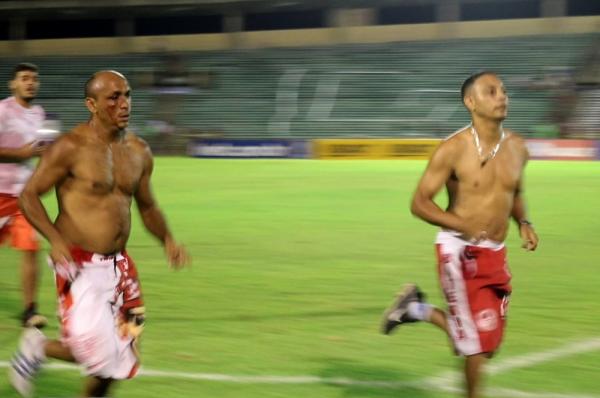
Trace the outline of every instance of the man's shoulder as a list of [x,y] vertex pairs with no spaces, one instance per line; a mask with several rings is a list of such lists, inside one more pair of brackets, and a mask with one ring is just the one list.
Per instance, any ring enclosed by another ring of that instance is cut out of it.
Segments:
[[136,156],[143,160],[145,167],[152,168],[153,160],[153,156],[150,147],[145,140],[138,136],[134,133],[128,129],[125,136],[125,142],[128,150],[132,151],[132,155]]
[[14,97],[8,97],[1,100],[0,101],[0,112],[4,113],[9,111],[11,109],[14,102]]
[[0,106],[7,106],[11,104],[14,104],[16,101],[14,96],[10,96],[5,98],[4,98],[0,100]]
[[507,129],[505,129],[506,139],[511,141],[517,144],[525,145],[525,138],[518,133],[513,130]]
[[59,147],[63,151],[71,151],[75,150],[80,147],[85,143],[85,135],[80,126],[76,126],[71,130],[67,132],[60,134],[58,138],[53,142],[52,147]]
[[458,150],[463,147],[469,138],[470,138],[469,131],[470,126],[465,126],[455,131],[443,139],[442,139],[440,143],[439,148],[447,151],[451,151]]
[[96,134],[92,130],[88,123],[80,123],[62,135],[66,141],[74,142],[74,144],[81,145],[88,143],[96,137]]
[[37,114],[43,118],[45,117],[45,112],[44,108],[40,105],[38,104],[36,104],[32,106],[32,111],[36,114]]
[[504,130],[506,137],[505,139],[508,145],[518,150],[525,150],[527,149],[527,145],[524,137],[515,131],[511,130]]
[[125,135],[125,139],[127,143],[133,147],[133,148],[145,151],[149,149],[149,146],[146,141],[130,130],[127,130]]
[[80,140],[82,135],[82,130],[80,126],[81,125],[78,125],[67,131],[61,134],[57,140],[57,141],[61,140],[62,141],[73,141]]
[[28,109],[24,112],[22,107],[18,104],[14,96],[11,96],[0,100],[0,114],[10,117],[32,117],[29,115],[34,115],[34,117],[44,119],[45,117],[45,112],[42,106],[37,104],[33,105]]
[[468,135],[471,127],[470,123],[469,125],[460,128],[442,139],[442,143],[450,143],[451,145],[459,143],[464,141],[466,136]]

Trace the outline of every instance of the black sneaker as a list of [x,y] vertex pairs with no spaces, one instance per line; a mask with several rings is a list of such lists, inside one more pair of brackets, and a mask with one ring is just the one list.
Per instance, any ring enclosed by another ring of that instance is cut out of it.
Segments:
[[417,322],[418,320],[413,319],[408,316],[408,305],[412,302],[424,302],[425,298],[425,294],[419,290],[417,286],[413,284],[407,284],[398,295],[390,307],[385,311],[382,324],[382,333],[387,335],[391,333],[395,328],[404,323],[408,323]]
[[48,322],[46,318],[38,313],[35,305],[30,305],[23,313],[21,317],[22,325],[23,327],[27,327],[42,328],[46,326]]

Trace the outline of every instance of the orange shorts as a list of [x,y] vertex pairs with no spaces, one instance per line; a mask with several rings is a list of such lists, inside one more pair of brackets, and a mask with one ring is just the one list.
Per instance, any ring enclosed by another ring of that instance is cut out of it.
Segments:
[[18,204],[18,198],[8,195],[0,194],[0,243],[7,242],[10,237],[10,245],[15,249],[27,251],[35,251],[39,250],[39,238],[37,233],[34,228],[30,225],[20,210]]

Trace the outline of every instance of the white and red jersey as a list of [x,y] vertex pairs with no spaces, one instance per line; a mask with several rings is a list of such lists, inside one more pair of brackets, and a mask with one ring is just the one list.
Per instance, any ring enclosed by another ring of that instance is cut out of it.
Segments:
[[[40,105],[35,105],[28,108],[23,107],[16,101],[15,97],[8,97],[0,102],[0,148],[17,148],[37,140],[37,131],[41,129],[45,118],[45,114],[43,109]],[[33,170],[33,162],[29,160],[19,163],[10,163],[0,162],[0,193],[16,196],[20,194],[25,184],[31,175]]]

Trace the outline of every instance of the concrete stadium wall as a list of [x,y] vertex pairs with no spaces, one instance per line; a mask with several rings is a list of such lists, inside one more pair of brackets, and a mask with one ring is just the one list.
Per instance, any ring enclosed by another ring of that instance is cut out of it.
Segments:
[[205,51],[278,47],[292,47],[319,46],[343,44],[378,43],[406,41],[438,40],[561,34],[571,34],[600,32],[600,16],[571,17],[459,22],[331,28],[276,31],[261,31],[215,34],[181,35],[70,39],[55,39],[0,42],[0,56],[12,57],[58,55],[92,55],[159,52],[164,51],[182,52],[189,51]]

